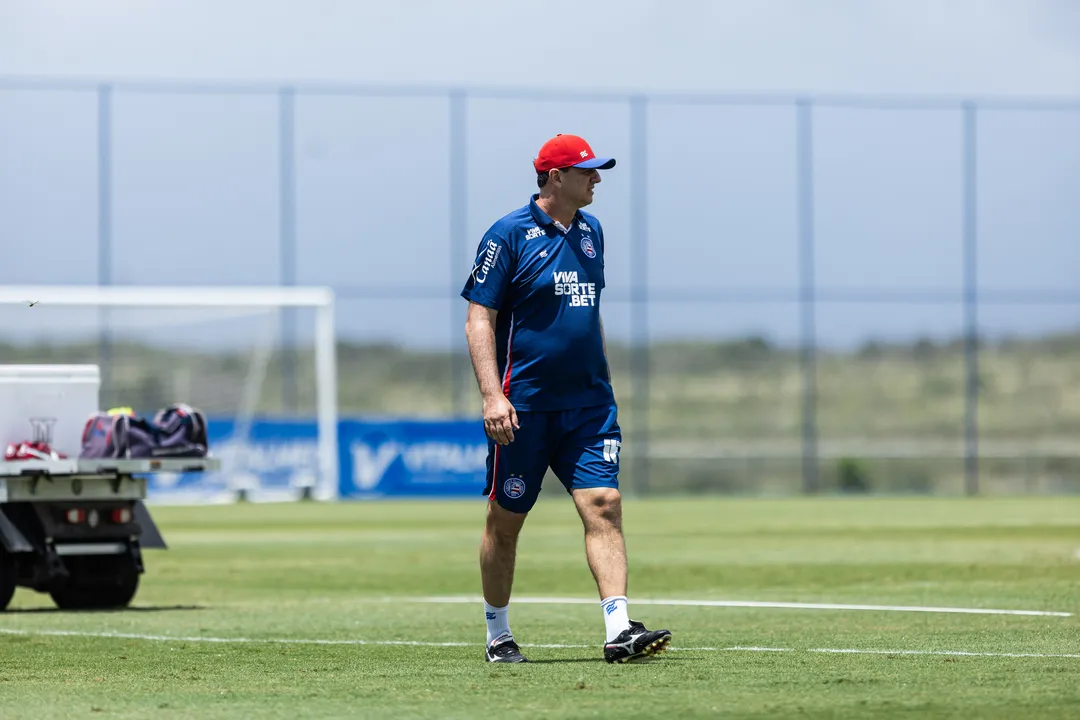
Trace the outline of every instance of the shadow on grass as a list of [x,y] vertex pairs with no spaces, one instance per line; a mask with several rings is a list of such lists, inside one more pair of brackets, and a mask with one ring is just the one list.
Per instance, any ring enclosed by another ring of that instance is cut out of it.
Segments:
[[[527,664],[552,664],[575,663],[592,663],[607,664],[603,658],[593,657],[587,658],[551,659],[532,660],[531,658]],[[645,665],[663,663],[679,662],[694,659],[683,657],[670,657],[666,656],[662,658],[652,658],[623,664],[626,665]]]
[[56,607],[34,608],[14,608],[0,611],[0,615],[37,614],[110,614],[185,611],[206,610],[207,606],[195,605],[168,605],[164,606],[138,606],[122,608],[80,609],[61,609]]

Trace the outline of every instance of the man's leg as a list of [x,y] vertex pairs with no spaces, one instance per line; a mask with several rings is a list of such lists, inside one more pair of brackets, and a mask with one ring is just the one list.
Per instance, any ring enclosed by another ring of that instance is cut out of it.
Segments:
[[503,447],[489,443],[487,496],[489,500],[485,525],[481,540],[479,557],[487,632],[487,660],[491,662],[524,662],[525,658],[514,640],[508,621],[509,604],[513,582],[518,538],[527,515],[536,501],[547,466],[545,440],[546,421],[540,413],[518,413],[520,426],[513,442]]
[[522,662],[526,661],[514,639],[509,624],[509,603],[513,581],[518,537],[527,514],[511,512],[501,507],[493,500],[488,503],[487,518],[480,545],[480,564],[486,624],[486,659],[490,662]]
[[572,495],[584,528],[586,557],[597,586],[601,599],[627,596],[627,562],[625,544],[622,528],[621,495],[617,489],[608,487],[597,487],[573,490]]
[[612,405],[583,408],[563,413],[564,432],[553,469],[573,498],[584,528],[586,556],[600,595],[606,630],[605,659],[609,662],[628,662],[664,651],[672,636],[668,630],[650,631],[640,623],[629,619],[627,605],[627,557],[622,528],[621,494],[618,489],[618,468],[621,434],[616,418],[616,407]]
[[488,504],[487,518],[481,542],[480,553],[481,575],[484,599],[488,605],[501,608],[508,605],[511,593],[515,565],[517,541],[527,514],[515,513],[504,509],[493,501]]

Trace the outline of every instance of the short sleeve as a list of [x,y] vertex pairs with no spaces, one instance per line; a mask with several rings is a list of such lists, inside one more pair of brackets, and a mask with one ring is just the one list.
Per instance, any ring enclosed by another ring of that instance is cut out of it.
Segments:
[[461,293],[462,297],[489,308],[500,310],[514,274],[512,251],[509,242],[495,234],[490,233],[480,242],[471,272]]

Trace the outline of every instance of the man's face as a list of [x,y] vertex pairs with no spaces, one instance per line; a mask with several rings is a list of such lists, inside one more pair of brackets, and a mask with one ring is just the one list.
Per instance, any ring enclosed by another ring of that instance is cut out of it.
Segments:
[[594,186],[601,181],[599,172],[595,169],[583,169],[570,167],[559,171],[559,194],[568,201],[579,207],[585,207],[593,202]]

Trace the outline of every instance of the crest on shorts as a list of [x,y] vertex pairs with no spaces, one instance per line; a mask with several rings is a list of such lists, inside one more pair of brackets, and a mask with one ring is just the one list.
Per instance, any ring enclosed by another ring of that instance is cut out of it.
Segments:
[[586,236],[581,239],[581,250],[590,258],[596,258],[596,252],[591,237]]
[[524,480],[520,477],[515,476],[511,476],[504,482],[504,491],[507,496],[512,499],[520,498],[524,493],[526,488]]

